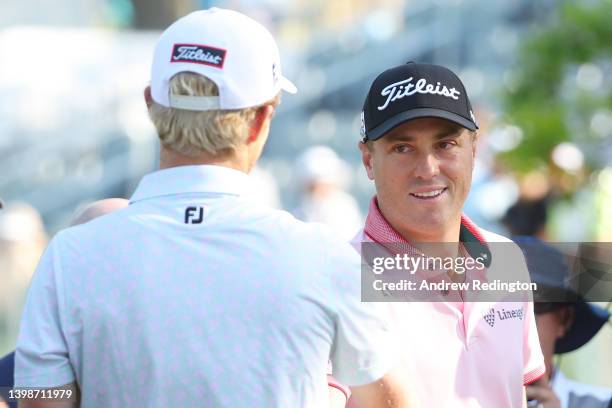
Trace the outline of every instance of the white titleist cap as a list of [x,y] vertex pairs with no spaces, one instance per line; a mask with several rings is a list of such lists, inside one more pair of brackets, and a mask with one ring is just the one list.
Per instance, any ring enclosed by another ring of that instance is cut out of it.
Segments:
[[[196,111],[241,109],[262,104],[270,100],[282,90],[292,93],[297,91],[296,87],[281,74],[281,67],[278,47],[270,32],[261,24],[238,12],[217,8],[213,8],[206,10],[196,11],[176,21],[162,34],[155,47],[151,76],[151,90],[153,101],[167,107]],[[213,81],[219,89],[219,97],[170,95],[169,84],[171,78],[179,72],[190,72],[202,75]]]

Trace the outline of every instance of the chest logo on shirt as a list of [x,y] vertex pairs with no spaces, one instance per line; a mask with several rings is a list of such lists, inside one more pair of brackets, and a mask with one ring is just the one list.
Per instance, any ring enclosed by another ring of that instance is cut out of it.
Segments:
[[523,320],[523,309],[521,308],[507,310],[503,308],[500,310],[496,310],[492,307],[487,314],[483,315],[484,320],[493,328],[495,324],[496,316],[501,321],[510,319],[514,319]]
[[495,310],[492,308],[491,308],[488,313],[483,316],[484,320],[492,327],[494,326],[495,322]]
[[191,206],[186,208],[185,213],[184,220],[185,224],[200,224],[203,222],[204,214],[204,207],[198,206],[199,207]]

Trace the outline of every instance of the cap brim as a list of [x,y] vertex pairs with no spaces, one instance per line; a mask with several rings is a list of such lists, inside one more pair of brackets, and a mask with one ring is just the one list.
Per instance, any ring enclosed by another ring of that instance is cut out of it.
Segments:
[[432,108],[419,108],[400,113],[387,120],[373,129],[367,131],[367,140],[377,140],[396,127],[408,121],[419,118],[434,117],[448,120],[472,131],[477,130],[478,126],[471,121],[457,114],[443,110]]
[[281,89],[289,93],[293,94],[297,93],[297,87],[289,80],[283,76],[281,76],[280,81]]
[[555,353],[563,353],[570,352],[579,348],[593,338],[601,328],[610,318],[610,314],[607,310],[592,304],[588,303],[583,300],[579,300],[575,305],[575,310],[574,321],[564,336],[557,341],[555,345]]

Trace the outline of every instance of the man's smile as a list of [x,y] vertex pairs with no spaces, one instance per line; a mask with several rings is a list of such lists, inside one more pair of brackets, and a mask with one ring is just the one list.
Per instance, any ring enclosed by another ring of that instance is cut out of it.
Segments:
[[410,193],[411,196],[416,198],[420,200],[434,200],[440,197],[447,191],[447,187],[443,187],[439,188],[434,188],[421,189],[418,191]]

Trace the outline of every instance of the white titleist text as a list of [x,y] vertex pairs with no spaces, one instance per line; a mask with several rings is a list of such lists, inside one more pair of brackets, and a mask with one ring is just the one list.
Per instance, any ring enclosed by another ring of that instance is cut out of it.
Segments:
[[225,50],[199,45],[175,44],[173,49],[172,58],[172,62],[187,62],[196,63],[214,66],[221,68],[223,67],[224,59],[226,52]]
[[413,83],[413,77],[408,78],[408,79],[387,85],[381,92],[381,96],[387,96],[385,103],[383,105],[378,107],[378,110],[383,110],[387,108],[390,103],[399,99],[416,94],[417,93],[439,95],[457,100],[459,99],[460,92],[454,88],[449,88],[437,82],[436,85],[428,83],[426,79],[422,78]]

